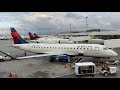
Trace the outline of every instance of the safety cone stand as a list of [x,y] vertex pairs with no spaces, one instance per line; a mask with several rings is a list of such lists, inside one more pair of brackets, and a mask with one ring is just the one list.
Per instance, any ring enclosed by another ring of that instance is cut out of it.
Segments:
[[9,77],[10,77],[14,76],[12,74],[12,72],[10,72]]
[[14,73],[14,78],[18,78],[17,73]]
[[64,67],[67,68],[66,65],[66,63]]
[[9,77],[12,78],[18,78],[17,73],[10,72]]

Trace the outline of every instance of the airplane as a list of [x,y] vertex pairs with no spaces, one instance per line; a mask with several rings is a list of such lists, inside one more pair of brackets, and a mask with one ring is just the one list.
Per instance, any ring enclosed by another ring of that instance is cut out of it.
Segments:
[[40,38],[35,32],[34,35],[35,38]]
[[13,38],[14,44],[13,43],[12,47],[26,51],[36,53],[37,55],[26,56],[22,57],[18,57],[17,59],[22,59],[33,58],[40,57],[49,56],[50,58],[50,59],[57,56],[63,55],[67,55],[71,57],[71,56],[75,57],[73,56],[79,56],[94,57],[100,58],[103,57],[103,58],[107,57],[111,57],[118,56],[118,54],[114,51],[111,49],[110,49],[103,45],[95,44],[46,44],[42,43],[44,44],[40,43],[39,44],[37,43],[28,43],[27,41],[23,40],[19,34],[14,28],[10,28],[11,30],[11,34]]
[[3,36],[2,37],[1,35],[0,40],[7,40],[11,39],[11,37]]
[[30,32],[28,32],[30,39],[30,40],[34,40],[38,38],[40,38],[35,32],[34,35]]
[[30,41],[34,43],[66,43],[73,44],[73,41],[69,41],[68,39],[64,39],[55,37],[42,37],[36,36],[38,35],[34,33],[34,36],[33,34],[29,32]]
[[30,39],[31,40],[35,40],[36,39],[31,32],[28,32]]

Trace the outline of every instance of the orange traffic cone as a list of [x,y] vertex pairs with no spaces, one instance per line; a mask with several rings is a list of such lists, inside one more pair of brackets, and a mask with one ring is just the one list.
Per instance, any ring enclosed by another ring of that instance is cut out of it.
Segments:
[[16,73],[14,73],[14,78],[18,78],[18,77]]
[[66,65],[65,63],[65,67],[66,69]]
[[10,72],[9,77],[12,77],[12,72]]

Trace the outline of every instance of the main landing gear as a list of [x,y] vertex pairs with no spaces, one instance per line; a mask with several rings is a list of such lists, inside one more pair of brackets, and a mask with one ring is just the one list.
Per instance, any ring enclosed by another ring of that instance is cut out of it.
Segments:
[[49,61],[52,62],[54,62],[56,58],[53,56],[51,56]]

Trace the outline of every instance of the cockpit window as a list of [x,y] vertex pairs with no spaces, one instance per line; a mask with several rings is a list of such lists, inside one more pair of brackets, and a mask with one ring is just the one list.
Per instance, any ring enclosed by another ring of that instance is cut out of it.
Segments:
[[106,47],[104,47],[103,50],[108,50],[108,48]]

